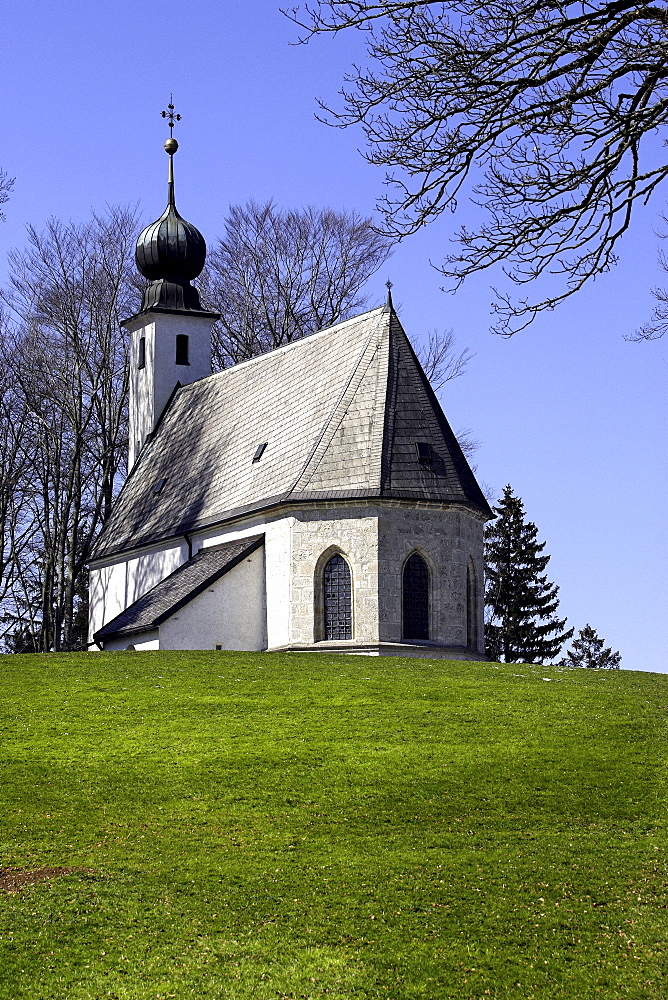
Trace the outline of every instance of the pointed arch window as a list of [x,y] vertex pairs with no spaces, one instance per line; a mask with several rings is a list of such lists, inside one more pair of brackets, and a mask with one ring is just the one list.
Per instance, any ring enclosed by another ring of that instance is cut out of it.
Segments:
[[329,559],[324,568],[323,575],[324,619],[324,640],[352,639],[352,593],[350,569],[346,561],[340,554],[336,553]]
[[478,601],[476,576],[473,561],[469,560],[467,567],[466,594],[467,620],[467,646],[471,649],[477,650],[478,646],[478,620],[477,615],[478,611],[477,607]]
[[426,563],[418,553],[413,553],[406,562],[403,571],[403,640],[429,640],[429,595],[430,585],[429,570]]

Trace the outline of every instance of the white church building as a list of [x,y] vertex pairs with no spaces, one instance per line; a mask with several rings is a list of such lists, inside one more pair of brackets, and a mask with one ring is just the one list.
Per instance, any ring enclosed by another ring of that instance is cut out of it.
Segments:
[[173,156],[178,144],[172,139],[165,144],[169,157],[168,207],[162,216],[139,235],[136,257],[138,268],[148,280],[140,312],[124,322],[131,336],[129,474],[95,548],[90,568],[90,641],[103,650],[307,650],[483,660],[483,527],[491,512],[409,342],[391,302],[216,374],[211,374],[211,332],[218,315],[203,310],[192,281],[203,270],[206,248],[201,234],[178,214],[174,201]]

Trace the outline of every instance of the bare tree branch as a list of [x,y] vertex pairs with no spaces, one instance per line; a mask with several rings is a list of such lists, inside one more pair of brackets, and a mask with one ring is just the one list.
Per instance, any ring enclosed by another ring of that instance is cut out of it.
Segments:
[[[9,198],[9,194],[13,188],[15,180],[14,178],[9,178],[4,170],[0,169],[0,205],[5,204]],[[4,220],[6,218],[4,212],[0,211],[0,220]]]
[[454,353],[455,334],[451,329],[444,331],[435,330],[428,333],[426,344],[419,345],[416,349],[416,353],[424,371],[428,378],[434,391],[438,392],[447,382],[461,376],[465,371],[474,355],[466,348],[458,354]]
[[[473,433],[470,428],[462,428],[456,434],[457,440],[467,460],[471,463],[473,456],[480,446],[480,442],[477,438],[473,437]],[[472,465],[473,471],[476,471],[476,467]]]
[[[438,393],[446,383],[463,375],[474,355],[466,348],[457,354],[455,350],[455,336],[453,331],[450,329],[443,331],[436,330],[429,332],[426,343],[422,343],[414,348],[419,361],[434,391]],[[474,438],[470,428],[462,428],[456,434],[457,440],[468,461],[472,463],[473,456],[480,446],[480,441]],[[476,466],[472,464],[472,470],[476,472]]]
[[[631,341],[655,340],[661,338],[668,330],[668,289],[656,287],[652,290],[657,303],[652,313],[650,319],[631,335],[624,338]],[[663,270],[668,272],[668,256],[665,251],[659,250],[659,263]],[[664,241],[668,236],[668,232],[660,230],[657,234]],[[668,216],[662,213],[663,222],[668,223]]]
[[665,3],[646,4],[622,0],[607,3],[561,2],[554,0],[474,0],[390,2],[328,0],[283,11],[304,30],[300,39],[357,28],[367,33],[369,67],[355,67],[346,78],[343,112],[325,109],[327,121],[338,126],[361,125],[367,137],[369,161],[387,168],[390,192],[381,203],[386,233],[401,238],[457,207],[466,194],[481,218],[475,230],[462,226],[454,238],[460,248],[445,257],[441,269],[454,289],[472,273],[497,267],[515,288],[540,280],[533,298],[495,289],[495,331],[507,336],[526,326],[543,310],[551,309],[617,263],[617,245],[628,228],[636,203],[646,203],[668,175],[668,164],[655,138],[668,119],[668,8]]

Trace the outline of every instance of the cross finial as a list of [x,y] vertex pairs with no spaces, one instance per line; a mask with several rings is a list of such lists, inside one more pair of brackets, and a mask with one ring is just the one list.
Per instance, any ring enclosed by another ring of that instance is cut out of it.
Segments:
[[170,93],[170,102],[168,106],[168,110],[160,112],[162,117],[168,119],[168,123],[170,130],[170,139],[173,135],[173,129],[176,123],[181,120],[181,115],[174,112],[173,95]]
[[385,284],[388,290],[387,299],[387,303],[386,303],[389,307],[393,307],[392,299],[392,295],[391,291],[393,284],[389,278]]

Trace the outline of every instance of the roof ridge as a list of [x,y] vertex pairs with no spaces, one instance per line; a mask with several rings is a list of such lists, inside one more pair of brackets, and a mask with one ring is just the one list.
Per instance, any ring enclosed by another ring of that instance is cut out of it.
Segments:
[[388,311],[384,304],[323,328],[292,341],[236,363],[220,371],[212,373],[181,387],[182,390],[187,390],[205,379],[219,378],[239,369],[262,361],[270,357],[275,357],[278,353],[299,347],[337,329],[343,329],[349,324],[355,323],[376,312]]

